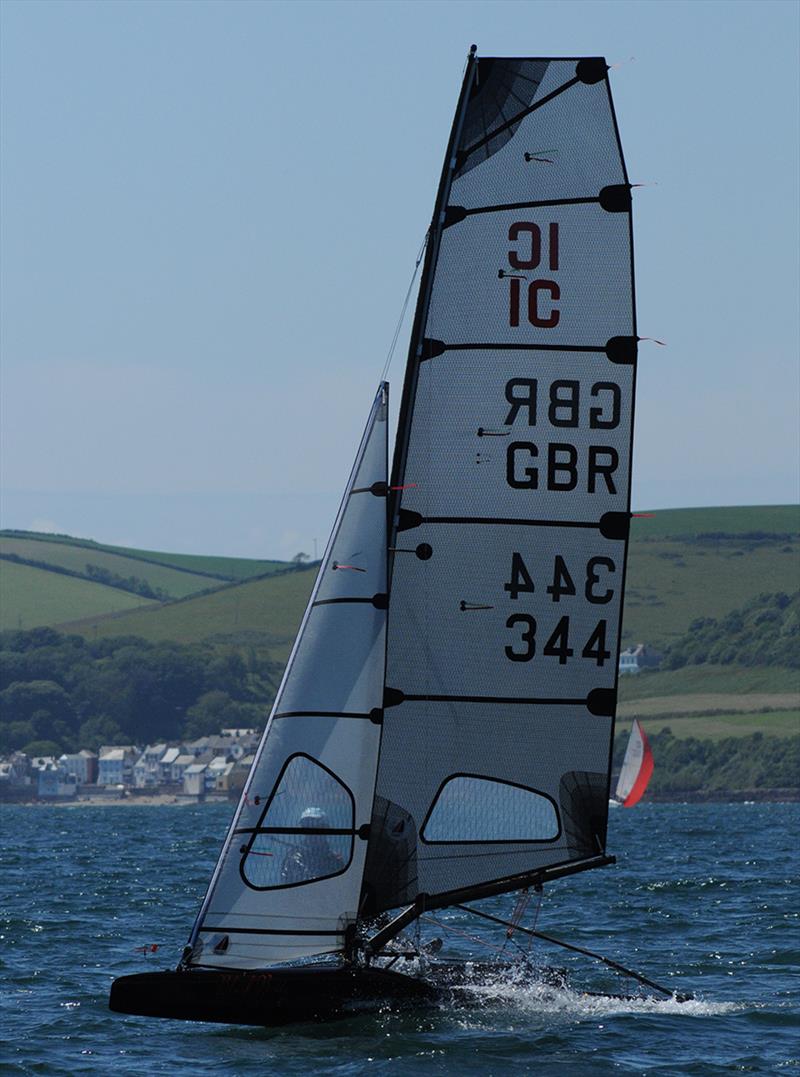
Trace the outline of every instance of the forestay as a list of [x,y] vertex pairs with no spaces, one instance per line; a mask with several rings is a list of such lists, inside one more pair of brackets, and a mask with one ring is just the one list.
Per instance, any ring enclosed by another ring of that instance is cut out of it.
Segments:
[[376,772],[385,654],[387,511],[387,386],[382,384],[374,403],[339,513],[262,741],[191,938],[189,965],[253,968],[341,949],[358,910]]
[[393,531],[385,705],[366,894],[373,912],[411,901],[419,894],[438,895],[508,878],[508,890],[533,871],[604,854],[620,628],[630,510],[630,467],[637,337],[634,312],[630,194],[603,60],[470,59],[436,202],[410,349],[393,470]]

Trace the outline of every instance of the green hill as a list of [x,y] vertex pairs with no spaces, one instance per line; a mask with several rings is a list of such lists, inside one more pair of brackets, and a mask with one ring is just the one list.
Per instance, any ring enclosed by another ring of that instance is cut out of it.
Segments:
[[800,574],[800,507],[793,506],[669,510],[633,520],[623,625],[623,646],[642,641],[661,649],[680,638],[698,618],[721,618],[763,592],[796,591]]
[[95,617],[136,609],[151,603],[145,598],[98,583],[10,562],[4,561],[0,563],[0,579],[2,583],[2,600],[0,604],[0,629],[29,629],[41,626],[50,626],[76,616]]
[[213,642],[227,646],[254,646],[264,657],[283,662],[287,657],[318,569],[314,566],[228,586],[210,593],[181,601],[137,610],[111,617],[90,617],[58,625],[60,631],[77,633],[93,639],[125,635],[139,636],[151,642],[174,641],[185,643]]
[[[143,600],[162,602],[184,598],[246,579],[286,570],[289,566],[284,562],[162,553],[110,546],[69,536],[7,530],[0,532],[0,603],[4,608],[2,625],[49,626],[90,616],[98,616],[140,607]],[[136,596],[140,601],[128,601],[97,591],[98,583],[117,595]],[[10,567],[29,568],[26,587],[18,585],[22,575]],[[74,582],[68,586],[61,581],[70,577]]]

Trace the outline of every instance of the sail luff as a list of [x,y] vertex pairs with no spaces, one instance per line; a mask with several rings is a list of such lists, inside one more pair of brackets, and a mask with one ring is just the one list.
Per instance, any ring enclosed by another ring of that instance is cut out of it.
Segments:
[[[628,239],[630,256],[631,319],[633,338],[638,349],[638,332],[635,277],[635,260],[632,204],[629,213]],[[630,403],[631,415],[628,453],[629,465],[629,476],[626,512],[630,520],[632,510],[632,483],[634,459],[633,451],[634,439],[636,399],[636,377],[632,378]],[[625,184],[631,187],[619,130],[619,126],[607,72],[605,79],[610,112]],[[615,706],[611,719],[611,734],[609,739],[606,802],[610,801],[612,777],[614,742],[617,715]],[[624,596],[627,582],[628,561],[627,549],[622,568],[621,591]],[[622,639],[623,620],[620,616],[618,626],[616,654],[620,655]],[[615,670],[614,693],[616,699],[619,685],[619,664],[617,660]]]
[[[435,200],[412,327],[400,405],[396,438],[391,471],[391,486],[397,488],[401,483],[400,477],[404,470],[410,430],[410,418],[417,378],[419,349],[422,343],[443,226],[442,213],[447,200],[454,167],[455,151],[460,135],[467,101],[475,70],[475,50],[473,46],[468,56]],[[397,522],[397,509],[401,501],[400,491],[396,490],[390,500],[391,546],[395,545]],[[392,560],[390,556],[390,578]]]

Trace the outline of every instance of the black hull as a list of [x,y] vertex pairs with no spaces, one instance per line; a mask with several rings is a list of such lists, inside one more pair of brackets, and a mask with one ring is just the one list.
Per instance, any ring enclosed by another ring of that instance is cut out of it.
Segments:
[[117,978],[112,985],[109,1003],[111,1011],[142,1016],[272,1027],[298,1022],[331,1020],[433,1002],[441,996],[441,990],[431,982],[383,969],[310,966],[266,971],[206,970],[143,973]]

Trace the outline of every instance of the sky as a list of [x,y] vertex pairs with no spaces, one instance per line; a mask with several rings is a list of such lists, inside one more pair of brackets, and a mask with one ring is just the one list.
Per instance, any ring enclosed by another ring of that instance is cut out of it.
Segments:
[[[467,50],[474,41],[483,55],[606,55],[628,169],[634,184],[638,332],[667,342],[640,347],[634,468],[634,509],[798,501],[798,63],[800,6],[790,0],[439,2],[263,2],[3,0],[0,4],[0,408],[0,501],[2,527],[55,531],[148,549],[280,558],[322,550],[389,347],[431,211]],[[397,405],[411,318],[406,319],[389,375]]]

